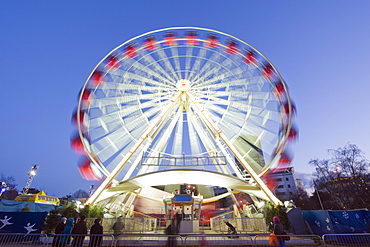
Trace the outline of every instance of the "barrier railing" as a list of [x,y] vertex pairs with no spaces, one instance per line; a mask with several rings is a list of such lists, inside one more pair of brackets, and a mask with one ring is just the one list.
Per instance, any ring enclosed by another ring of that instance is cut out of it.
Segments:
[[[180,247],[211,246],[226,246],[230,247],[247,246],[260,247],[273,245],[274,238],[290,236],[285,242],[287,246],[320,246],[324,247],[343,246],[364,247],[370,246],[370,233],[358,234],[326,234],[321,237],[317,235],[277,235],[273,236],[266,234],[251,235],[247,234],[230,235],[224,234],[186,234],[170,235],[149,233],[143,234],[125,234],[115,237],[109,234],[97,235],[85,234],[87,235],[60,234],[48,236],[42,234],[0,233],[0,246],[5,247],[16,247],[33,246],[37,247],[50,246],[58,247],[67,246],[74,241],[81,241],[83,247],[92,246],[116,247],[159,246],[165,246],[168,241],[170,245],[175,243]],[[97,245],[92,245],[92,241],[96,241]]]
[[257,235],[253,237],[253,246],[274,246],[275,244],[279,239],[286,238],[286,237],[290,238],[289,240],[285,240],[286,245],[289,246],[322,246],[323,243],[319,235],[276,235],[260,234],[262,235]]
[[180,237],[182,241],[182,246],[186,247],[205,246],[231,246],[235,247],[240,246],[253,246],[253,241],[252,236],[243,234],[239,235],[216,234],[191,234],[187,235],[180,235]]
[[263,218],[232,218],[228,219],[218,218],[212,218],[211,221],[211,228],[212,230],[220,233],[224,233],[228,232],[228,227],[225,223],[225,219],[226,220],[235,227],[236,231],[239,233],[249,234],[254,233],[267,233],[267,229],[265,219]]
[[44,234],[37,234],[7,233],[0,233],[0,246],[10,247],[11,246],[41,246],[45,245],[39,240],[46,237],[46,235]]
[[44,244],[44,246],[62,247],[67,246],[70,244],[73,246],[102,246],[111,247],[115,246],[115,242],[116,242],[113,235],[109,234],[55,234],[48,237],[42,238],[41,237],[40,242]]
[[366,247],[370,246],[370,234],[368,233],[365,233],[361,234],[324,234],[322,238],[325,245],[334,245],[351,246],[362,247],[362,246]]
[[[132,218],[124,218],[120,219],[122,222],[124,226],[122,230],[124,233],[129,232],[127,233],[136,232],[141,232],[139,233],[146,232],[155,231],[158,226],[157,222],[159,219],[147,217],[148,218],[142,217],[136,217]],[[117,220],[117,218],[103,218],[102,221],[102,225],[104,230],[104,234],[113,234],[113,230],[112,228],[114,224]],[[88,228],[89,230],[94,223],[95,218],[88,218],[86,222]]]

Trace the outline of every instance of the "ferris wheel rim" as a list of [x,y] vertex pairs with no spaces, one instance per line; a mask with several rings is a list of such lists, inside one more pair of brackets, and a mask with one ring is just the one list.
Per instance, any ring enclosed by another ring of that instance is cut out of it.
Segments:
[[[98,70],[100,65],[112,54],[121,48],[133,41],[146,36],[152,34],[159,32],[162,32],[170,30],[176,30],[180,29],[183,30],[192,29],[212,32],[230,37],[246,45],[254,50],[270,64],[271,64],[276,72],[278,77],[281,78],[282,83],[283,83],[286,94],[287,94],[286,99],[288,102],[290,108],[290,97],[286,85],[279,72],[266,56],[264,56],[261,52],[251,45],[236,37],[219,31],[206,28],[192,27],[171,27],[169,28],[165,28],[151,31],[134,37],[126,41],[120,45],[113,49],[104,57],[99,62],[94,68],[89,75],[83,86],[82,91],[85,90],[94,72]],[[80,122],[81,118],[80,113],[82,98],[82,93],[79,98],[78,107],[78,113],[77,117],[78,121],[78,127],[80,138],[84,138],[83,127]],[[289,129],[291,126],[291,116],[289,116],[288,125],[288,130],[284,135],[289,135]],[[88,156],[93,160],[96,159],[88,152]],[[283,149],[286,144],[282,144],[280,149]],[[281,150],[277,150],[277,152],[281,152]]]

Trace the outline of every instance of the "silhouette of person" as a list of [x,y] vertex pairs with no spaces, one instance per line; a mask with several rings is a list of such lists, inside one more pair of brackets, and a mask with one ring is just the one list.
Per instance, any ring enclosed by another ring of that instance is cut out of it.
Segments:
[[[103,233],[103,226],[99,223],[101,223],[101,219],[100,218],[96,218],[98,219],[95,219],[94,224],[91,228],[90,233],[92,235],[98,235],[98,234],[102,235]],[[91,236],[90,239],[89,247],[100,247],[102,244],[103,237],[101,236]]]
[[[60,220],[60,222],[57,226],[54,231],[56,235],[57,234],[62,234],[66,225],[67,218],[66,217],[62,217]],[[54,236],[53,238],[52,247],[58,247],[61,245],[59,244],[61,236]]]
[[114,232],[113,234],[116,239],[118,237],[116,236],[123,234],[124,225],[123,218],[121,215],[113,225],[112,228]]
[[76,223],[72,230],[72,234],[77,234],[82,236],[74,236],[72,243],[72,246],[75,247],[82,247],[85,238],[84,234],[85,236],[87,234],[86,217],[85,215],[81,215],[80,218],[80,219],[77,224]]

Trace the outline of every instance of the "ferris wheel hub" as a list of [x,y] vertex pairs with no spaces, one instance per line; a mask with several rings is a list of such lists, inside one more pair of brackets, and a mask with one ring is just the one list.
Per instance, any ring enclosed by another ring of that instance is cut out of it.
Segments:
[[177,89],[182,92],[190,91],[188,90],[191,88],[191,84],[192,84],[189,80],[185,79],[180,79],[176,84]]

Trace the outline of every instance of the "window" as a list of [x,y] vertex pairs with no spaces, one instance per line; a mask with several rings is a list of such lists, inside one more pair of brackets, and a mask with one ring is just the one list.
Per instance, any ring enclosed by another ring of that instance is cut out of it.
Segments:
[[279,185],[278,188],[284,188],[284,185]]
[[286,181],[289,181],[289,178],[286,178]]
[[291,188],[291,185],[287,185],[288,188]]

